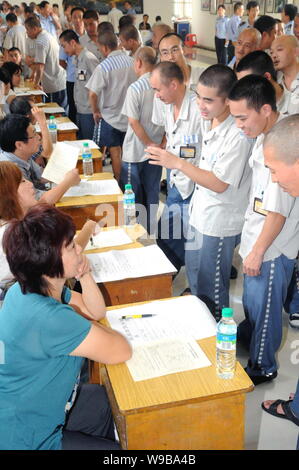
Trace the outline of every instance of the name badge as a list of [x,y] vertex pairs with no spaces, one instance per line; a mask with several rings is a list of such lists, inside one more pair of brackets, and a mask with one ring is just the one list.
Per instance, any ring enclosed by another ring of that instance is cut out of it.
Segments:
[[191,158],[195,158],[196,152],[196,147],[192,146],[181,146],[180,149],[180,158],[184,158],[187,159]]
[[79,70],[78,73],[78,80],[81,81],[86,81],[86,70]]
[[259,198],[255,197],[257,198],[254,198],[254,202],[253,207],[254,212],[255,212],[261,215],[266,216],[268,215],[268,211],[264,209],[263,210],[262,203],[263,205],[263,200]]

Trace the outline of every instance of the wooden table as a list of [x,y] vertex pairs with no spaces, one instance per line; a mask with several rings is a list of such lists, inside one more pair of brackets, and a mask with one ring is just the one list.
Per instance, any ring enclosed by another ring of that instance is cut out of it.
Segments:
[[[47,111],[46,109],[49,108],[54,108],[61,107],[60,105],[55,102],[51,102],[47,103],[42,103],[42,106],[38,106],[42,109],[43,109],[47,116],[49,117],[50,115]],[[57,113],[52,113],[50,114],[55,116],[55,117],[59,117],[63,115],[62,111]]]
[[107,391],[122,448],[130,450],[239,450],[244,449],[244,434],[245,394],[254,388],[253,384],[239,363],[237,363],[235,378],[229,380],[221,379],[216,376],[215,360],[216,356],[216,343],[215,336],[197,341],[212,363],[210,367],[173,374],[149,380],[134,382],[125,363],[101,367],[101,377]]
[[[65,130],[59,130],[58,128],[57,133],[57,141],[70,141],[77,140],[77,130],[79,129]],[[56,120],[57,124],[61,123],[72,122],[68,117],[64,116],[62,117],[58,117]]]
[[[55,206],[59,208],[71,216],[73,219],[77,230],[82,228],[87,219],[91,219],[97,221],[104,219],[103,224],[105,226],[115,226],[123,223],[123,194],[122,194],[73,197],[63,197]],[[89,179],[94,180],[104,180],[113,179],[112,173],[105,172],[103,173],[96,173]]]
[[[102,152],[98,149],[91,149],[93,161],[94,173],[100,173],[102,172],[103,164],[103,159],[102,161],[103,156]],[[79,169],[79,173],[83,175],[83,165],[82,154],[80,153],[77,164],[77,168]],[[82,139],[84,140],[76,140],[76,141],[81,143],[83,147],[83,143],[87,140]]]

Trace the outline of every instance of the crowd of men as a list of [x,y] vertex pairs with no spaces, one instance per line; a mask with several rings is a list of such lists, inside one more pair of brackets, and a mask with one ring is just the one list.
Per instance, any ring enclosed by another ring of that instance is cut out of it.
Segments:
[[[46,92],[48,101],[59,103],[78,126],[80,139],[94,139],[100,147],[109,149],[114,175],[122,187],[131,182],[138,204],[146,209],[145,225],[149,233],[155,233],[159,245],[178,269],[185,265],[190,291],[205,302],[216,319],[220,318],[222,308],[229,306],[229,287],[234,250],[240,243],[240,254],[243,260],[244,282],[243,300],[245,319],[239,326],[239,338],[248,350],[249,358],[246,371],[256,385],[276,379],[278,367],[276,356],[282,337],[282,308],[290,314],[290,326],[299,329],[299,303],[297,259],[299,247],[299,203],[294,192],[287,192],[282,184],[277,184],[271,164],[265,166],[265,150],[270,161],[276,151],[275,140],[266,137],[279,131],[284,118],[299,131],[299,71],[298,58],[299,16],[294,5],[284,5],[280,21],[268,15],[259,16],[259,4],[252,0],[247,5],[247,19],[243,22],[244,6],[240,1],[234,4],[234,15],[230,19],[225,16],[225,5],[219,5],[216,23],[215,45],[218,63],[205,69],[189,65],[185,58],[183,41],[168,25],[158,21],[151,27],[145,14],[137,30],[136,14],[130,2],[125,2],[126,16],[117,7],[117,2],[111,2],[107,21],[101,21],[97,10],[86,10],[70,1],[64,4],[63,21],[46,0],[37,6],[23,4],[13,12],[8,11],[8,2],[2,2],[2,24],[6,23],[7,30],[3,43],[3,59],[5,63],[13,62],[20,67],[13,75],[30,77],[36,87]],[[4,64],[0,70],[0,80],[4,85],[4,113],[14,112],[10,108],[15,98],[13,81]],[[164,210],[156,227],[162,166],[167,168],[167,195]],[[294,399],[282,410],[299,418],[298,390]],[[3,119],[6,131],[12,132],[13,125],[8,116]],[[141,32],[151,32],[150,42],[143,44]],[[296,146],[292,131],[288,144],[291,154]],[[282,414],[277,405],[274,411],[271,403],[271,414]]]

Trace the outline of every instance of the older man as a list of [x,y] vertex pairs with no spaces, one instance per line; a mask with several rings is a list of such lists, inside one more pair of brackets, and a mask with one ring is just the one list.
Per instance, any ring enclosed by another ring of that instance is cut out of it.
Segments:
[[[284,119],[276,124],[267,135],[264,142],[264,150],[265,164],[270,170],[273,183],[277,183],[285,191],[294,197],[299,197],[299,157],[298,150],[299,114],[295,114]],[[295,424],[299,425],[299,381],[298,379],[296,393],[291,396],[289,400],[268,400],[262,403],[262,408],[267,412],[275,416],[290,420]],[[299,437],[298,435],[297,450],[299,449]]]
[[240,33],[237,41],[235,47],[235,56],[227,66],[231,67],[234,71],[240,60],[248,54],[260,48],[261,40],[262,37],[260,32],[254,28],[247,28]]
[[153,24],[152,31],[153,34],[152,39],[152,47],[156,50],[160,49],[159,48],[159,43],[163,36],[164,36],[172,31],[170,26],[166,24],[160,22]]

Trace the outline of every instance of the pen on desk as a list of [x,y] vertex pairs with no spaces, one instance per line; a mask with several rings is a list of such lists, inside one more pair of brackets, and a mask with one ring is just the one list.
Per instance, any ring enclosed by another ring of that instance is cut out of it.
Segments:
[[141,318],[152,317],[156,315],[152,314],[144,314],[142,315],[126,315],[121,317],[121,319],[130,319]]
[[90,237],[90,242],[91,246],[95,246],[94,245],[93,237]]

